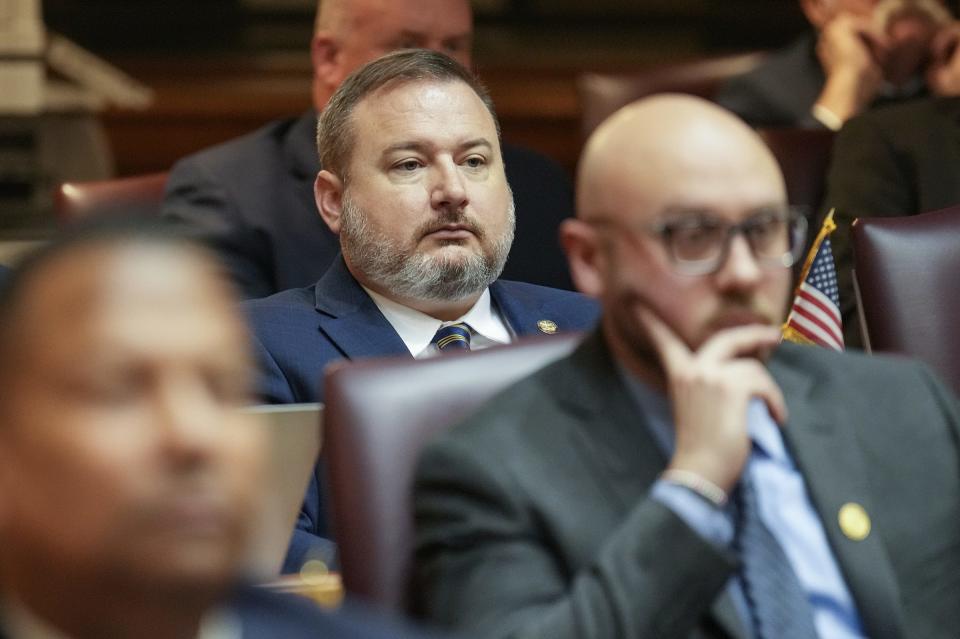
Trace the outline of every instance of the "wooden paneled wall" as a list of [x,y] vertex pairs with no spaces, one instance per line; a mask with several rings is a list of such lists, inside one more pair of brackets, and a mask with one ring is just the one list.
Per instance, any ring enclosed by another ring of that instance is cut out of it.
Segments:
[[[156,97],[153,106],[143,111],[107,111],[103,117],[120,175],[130,175],[166,169],[180,157],[250,131],[275,118],[298,114],[311,107],[309,61],[296,56],[280,55],[256,59],[202,60],[179,59],[124,61],[122,66],[154,89]],[[575,89],[576,69],[535,70],[491,68],[479,70],[493,95],[506,139],[541,151],[572,170],[580,149],[578,104]]]

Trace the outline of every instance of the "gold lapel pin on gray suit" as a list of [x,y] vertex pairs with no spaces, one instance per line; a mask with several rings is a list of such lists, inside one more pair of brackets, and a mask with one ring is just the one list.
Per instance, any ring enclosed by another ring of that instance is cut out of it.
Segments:
[[845,536],[854,541],[862,541],[868,536],[871,530],[871,521],[869,516],[865,509],[859,504],[853,502],[849,502],[841,506],[838,515],[838,521],[841,529]]

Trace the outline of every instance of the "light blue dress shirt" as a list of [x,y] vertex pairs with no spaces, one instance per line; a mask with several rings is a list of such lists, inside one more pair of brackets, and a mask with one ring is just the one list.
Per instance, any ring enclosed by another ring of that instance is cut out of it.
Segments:
[[[833,639],[863,639],[865,635],[855,604],[830,547],[822,524],[810,501],[803,478],[785,445],[779,427],[770,416],[766,404],[755,398],[748,406],[747,425],[753,444],[752,453],[744,472],[750,472],[757,494],[761,519],[781,545],[809,600],[818,636]],[[729,547],[733,542],[734,528],[731,510],[718,508],[688,488],[660,479],[652,487],[652,496],[670,508],[705,539],[719,546]],[[621,373],[631,394],[646,416],[654,438],[669,459],[674,449],[674,432],[671,408],[668,399],[621,369]],[[733,578],[728,587],[746,628],[751,627],[739,578]]]

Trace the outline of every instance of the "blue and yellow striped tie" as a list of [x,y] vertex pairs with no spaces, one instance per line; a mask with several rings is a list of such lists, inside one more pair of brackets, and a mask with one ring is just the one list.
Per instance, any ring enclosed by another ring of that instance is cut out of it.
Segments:
[[471,333],[468,325],[463,323],[457,323],[440,327],[431,342],[436,345],[439,350],[448,352],[457,351],[470,351],[470,337]]

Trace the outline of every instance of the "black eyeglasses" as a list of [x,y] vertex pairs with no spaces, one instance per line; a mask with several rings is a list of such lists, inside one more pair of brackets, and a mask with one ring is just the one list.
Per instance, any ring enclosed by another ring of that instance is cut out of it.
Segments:
[[[666,221],[642,227],[643,231],[658,237],[665,248],[668,256],[677,272],[686,275],[705,275],[718,271],[727,258],[732,237],[737,234],[743,235],[759,265],[765,268],[789,268],[799,260],[803,249],[807,228],[807,221],[802,208],[794,207],[773,207],[759,210],[738,224],[732,224],[708,213],[688,211],[670,216]],[[592,223],[609,224],[613,223],[601,220]]]

